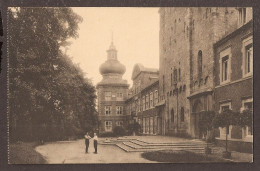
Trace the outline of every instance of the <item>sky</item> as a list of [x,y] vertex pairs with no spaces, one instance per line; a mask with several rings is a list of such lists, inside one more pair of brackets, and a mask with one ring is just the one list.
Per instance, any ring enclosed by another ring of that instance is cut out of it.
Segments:
[[118,52],[117,55],[119,61],[126,66],[126,72],[123,76],[123,79],[126,79],[131,86],[132,84],[131,76],[132,74],[133,66],[137,63],[141,63],[146,67],[159,68],[159,17],[158,8],[148,8],[104,7],[79,7],[71,9],[75,12],[83,18],[83,22],[79,24],[79,38],[71,40],[72,44],[67,50],[67,54],[71,56],[74,63],[78,64],[86,74],[86,77],[91,79],[93,84],[95,85],[103,79],[99,71],[99,66],[107,60],[107,52],[112,40],[112,32],[113,34],[113,41]]

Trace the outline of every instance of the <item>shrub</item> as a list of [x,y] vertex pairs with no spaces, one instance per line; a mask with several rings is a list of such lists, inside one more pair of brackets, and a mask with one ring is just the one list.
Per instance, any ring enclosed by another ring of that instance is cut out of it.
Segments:
[[119,126],[116,126],[113,131],[114,135],[117,136],[122,136],[126,135],[126,131],[123,127]]
[[133,134],[135,132],[137,134],[139,134],[141,129],[141,127],[139,123],[135,122],[135,123],[130,124],[127,126],[127,130],[128,134]]
[[112,132],[108,132],[100,134],[99,138],[100,137],[115,137],[115,134]]

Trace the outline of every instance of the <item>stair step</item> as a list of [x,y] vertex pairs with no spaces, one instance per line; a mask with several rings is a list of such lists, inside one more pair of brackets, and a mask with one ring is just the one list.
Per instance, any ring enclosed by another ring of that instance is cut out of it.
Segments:
[[[178,147],[185,146],[191,146],[195,147],[198,146],[202,147],[206,147],[206,144],[190,143],[168,143],[170,144],[160,143],[161,144],[157,143],[155,144],[145,143],[137,141],[131,141],[128,143],[132,143],[139,146],[174,146]],[[208,147],[212,147],[214,145],[212,144],[208,144]]]

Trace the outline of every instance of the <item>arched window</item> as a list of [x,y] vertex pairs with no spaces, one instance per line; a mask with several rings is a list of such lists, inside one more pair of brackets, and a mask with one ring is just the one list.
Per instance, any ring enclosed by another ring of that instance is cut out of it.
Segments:
[[171,112],[171,122],[174,122],[174,109],[172,109]]
[[202,74],[202,52],[203,51],[199,50],[198,55],[198,62],[197,60],[198,64],[198,76],[200,77]]
[[181,107],[181,122],[184,122],[184,109],[185,108]]

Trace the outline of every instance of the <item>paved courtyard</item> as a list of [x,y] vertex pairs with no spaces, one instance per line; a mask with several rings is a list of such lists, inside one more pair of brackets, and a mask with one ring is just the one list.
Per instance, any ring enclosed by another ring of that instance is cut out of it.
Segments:
[[[68,142],[60,142],[50,143],[40,146],[36,147],[36,151],[37,151],[42,154],[47,161],[47,162],[51,164],[68,163],[153,163],[153,161],[150,161],[145,159],[141,157],[141,152],[127,153],[121,149],[113,145],[98,145],[98,154],[94,154],[93,141],[90,141],[89,152],[90,153],[85,154],[85,143],[83,139],[80,140]],[[102,142],[102,139],[98,140]]]
[[[199,140],[194,140],[173,137],[161,136],[129,136],[131,137],[111,138],[99,138],[98,154],[94,154],[93,141],[94,140],[90,140],[89,153],[85,154],[85,144],[84,139],[73,141],[66,141],[49,143],[36,147],[36,151],[43,155],[47,162],[51,164],[68,163],[129,163],[154,163],[154,161],[150,161],[145,159],[141,157],[142,152],[147,151],[153,150],[168,149],[174,149],[179,150],[182,148],[186,150],[192,150],[193,152],[204,153],[204,149],[205,143]],[[232,161],[239,162],[248,162],[252,161],[253,154],[234,152],[232,152]],[[221,157],[222,152],[225,148],[216,147],[212,146],[214,155]]]

